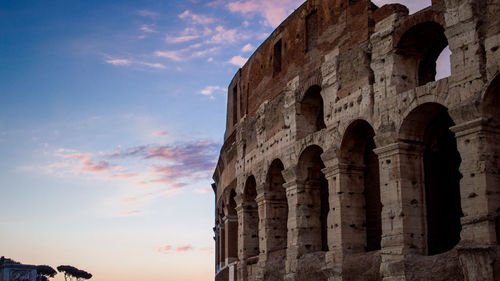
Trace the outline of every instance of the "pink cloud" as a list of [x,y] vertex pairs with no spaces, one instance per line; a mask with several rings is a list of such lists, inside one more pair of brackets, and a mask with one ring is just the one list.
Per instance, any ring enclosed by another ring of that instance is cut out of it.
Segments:
[[199,189],[195,189],[196,194],[197,193],[204,194],[209,194],[213,192],[214,191],[210,188],[197,188]]
[[255,48],[252,44],[248,43],[250,44],[245,45],[242,49],[241,51],[244,52],[250,52],[256,49]]
[[132,177],[136,177],[139,175],[135,173],[119,173],[117,174],[112,175],[113,178],[125,179],[134,178]]
[[232,12],[237,12],[246,15],[258,14],[265,19],[267,24],[274,28],[278,26],[288,15],[302,3],[305,1],[303,0],[276,0],[272,1],[264,0],[244,0],[242,1],[231,1],[227,4],[227,8]]
[[82,165],[80,168],[80,170],[88,172],[97,172],[97,173],[111,170],[117,168],[117,166],[112,165],[105,161],[102,161],[94,162],[88,159],[84,159],[81,163]]
[[153,136],[162,137],[167,137],[172,135],[168,132],[164,131],[158,131],[153,133],[155,135]]
[[159,248],[158,247],[158,252],[161,253],[166,254],[172,250],[173,249],[172,245],[167,245],[163,246]]
[[181,246],[179,246],[175,247],[171,245],[166,245],[159,248],[158,249],[157,251],[160,253],[167,254],[173,251],[178,252],[185,252],[192,251],[193,249],[193,247],[189,244]]
[[174,249],[178,252],[185,252],[193,250],[193,247],[192,246],[188,244],[188,245],[176,247],[178,248]]
[[[79,165],[78,170],[82,171],[94,173],[98,173],[111,170],[118,168],[119,166],[113,165],[106,161],[95,161],[91,160],[91,154],[87,153],[83,153],[73,152],[69,150],[59,149],[56,155],[62,158],[77,160],[79,161]],[[65,153],[69,151],[71,153]]]

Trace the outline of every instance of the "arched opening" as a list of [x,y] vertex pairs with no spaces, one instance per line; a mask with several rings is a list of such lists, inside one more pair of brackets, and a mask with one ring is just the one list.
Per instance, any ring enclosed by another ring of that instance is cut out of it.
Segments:
[[324,121],[324,109],[323,100],[321,94],[321,86],[315,85],[309,88],[306,92],[301,102],[300,107],[300,115],[298,119],[297,127],[299,138],[301,138],[309,134],[320,130],[326,128]]
[[307,205],[310,215],[306,215],[307,223],[305,230],[310,233],[304,234],[311,239],[306,246],[309,252],[320,251],[328,251],[327,230],[327,221],[329,209],[329,199],[328,182],[321,170],[325,167],[321,157],[323,150],[318,146],[313,145],[305,149],[299,158],[298,169],[298,179],[304,182],[305,187],[305,191],[308,195],[307,201]]
[[257,256],[259,253],[259,237],[258,233],[259,229],[259,220],[258,207],[256,201],[257,192],[256,189],[256,182],[254,176],[250,176],[247,180],[244,189],[243,223],[244,246],[243,245],[244,256],[247,258]]
[[[448,42],[444,32],[444,28],[439,24],[435,22],[423,22],[412,27],[403,34],[398,43],[396,49],[398,56],[396,60],[397,67],[396,72],[401,80],[401,91],[423,85],[436,80],[437,68],[438,70],[437,62],[444,49],[448,46]],[[445,67],[449,67],[449,52],[445,51],[439,65],[440,76],[447,72]],[[445,56],[448,52],[448,57]]]
[[343,211],[350,214],[346,216],[350,219],[348,225],[356,226],[352,228],[353,234],[348,238],[353,239],[352,244],[354,249],[364,249],[367,251],[379,250],[381,247],[381,239],[382,231],[381,216],[382,206],[380,196],[379,165],[377,155],[372,151],[376,148],[374,140],[375,132],[368,122],[361,120],[357,120],[348,127],[343,138],[341,146],[340,156],[343,163],[348,165],[346,172],[349,177],[349,186],[346,187],[347,194],[344,198],[349,201],[346,204],[350,207]]
[[283,186],[285,181],[282,175],[284,168],[282,163],[278,158],[271,163],[267,176],[266,183],[266,206],[268,223],[267,227],[269,230],[267,237],[268,241],[268,253],[286,249],[287,247],[287,230],[288,210],[288,206],[285,188]]
[[[490,82],[487,90],[485,93],[482,108],[482,115],[487,121],[489,126],[498,130],[500,127],[500,74],[497,74],[494,79]],[[494,173],[488,176],[487,185],[488,201],[492,203],[492,206],[488,209],[496,212],[494,216],[495,220],[494,224],[495,230],[496,245],[500,245],[500,177]],[[491,166],[496,167],[500,167],[500,147],[497,145],[500,141],[500,134],[489,134],[487,137],[489,146],[489,150],[490,157],[489,161]],[[500,265],[499,267],[498,266],[500,272]]]
[[228,213],[227,211],[226,224],[226,244],[228,264],[237,259],[238,243],[238,222],[236,208],[236,200],[235,202],[236,193],[234,187],[230,192],[229,197],[229,201],[227,207]]
[[[425,201],[427,254],[432,255],[441,253],[451,250],[460,240],[461,224],[460,219],[463,215],[461,207],[460,184],[461,175],[459,171],[461,160],[454,134],[448,129],[455,124],[444,106],[434,103],[426,103],[413,110],[404,121],[401,131],[402,138],[407,141],[421,143],[423,150],[422,160],[423,168],[423,197]],[[419,164],[415,163],[416,170]]]

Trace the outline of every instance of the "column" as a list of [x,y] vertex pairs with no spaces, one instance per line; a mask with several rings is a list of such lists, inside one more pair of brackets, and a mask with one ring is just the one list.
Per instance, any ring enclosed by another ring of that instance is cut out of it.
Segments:
[[460,182],[462,210],[464,214],[462,222],[461,242],[469,241],[477,245],[494,245],[498,243],[496,236],[495,220],[498,215],[498,211],[500,204],[500,130],[489,127],[486,121],[481,119],[478,119],[449,128],[455,133],[457,141],[457,147],[462,159],[460,167],[460,171],[463,177]]
[[[408,253],[416,253],[425,254],[426,243],[425,214],[425,208],[423,162],[423,145],[415,143],[410,144],[399,142],[373,150],[378,155],[380,171],[380,187],[382,206],[382,233],[381,250],[382,256],[381,273],[384,280],[407,280],[404,267],[395,265],[402,261]],[[393,270],[399,267],[399,271]]]

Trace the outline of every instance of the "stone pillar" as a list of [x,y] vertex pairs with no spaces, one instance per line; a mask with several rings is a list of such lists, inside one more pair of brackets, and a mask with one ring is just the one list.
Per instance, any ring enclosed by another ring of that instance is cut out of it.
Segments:
[[496,236],[495,222],[500,206],[500,130],[489,127],[486,121],[481,118],[449,128],[456,134],[457,144],[457,148],[460,154],[462,161],[460,167],[460,171],[463,177],[460,182],[461,201],[462,209],[464,216],[462,219],[461,243],[468,242],[472,242],[477,245],[494,245],[498,243]]
[[259,213],[259,233],[260,241],[259,245],[260,249],[260,255],[259,260],[265,261],[269,258],[269,253],[279,250],[278,245],[280,241],[280,235],[283,230],[281,229],[280,220],[287,220],[288,218],[280,217],[279,209],[286,208],[286,203],[275,199],[272,193],[268,191],[264,191],[264,184],[258,190],[258,196],[256,200],[258,205]]
[[218,227],[219,235],[218,234],[219,238],[218,244],[219,248],[218,250],[219,252],[219,270],[220,270],[225,267],[226,263],[225,264],[226,260],[225,241],[226,232],[225,234],[225,227],[223,221],[221,221]]
[[232,216],[230,215],[223,218],[225,234],[225,254],[226,252],[225,260],[225,264],[228,265],[238,260],[237,255],[238,257],[238,220],[237,216]]
[[237,204],[236,209],[238,220],[238,259],[239,261],[237,271],[237,280],[247,280],[246,266],[245,261],[247,257],[246,245],[247,235],[246,228],[248,227],[246,223],[246,218],[248,215],[245,211],[246,204],[243,201],[241,195],[237,195],[235,199]]
[[311,181],[307,182],[296,179],[295,167],[282,171],[286,182],[283,185],[286,190],[289,210],[288,213],[287,256],[286,265],[286,280],[294,280],[293,277],[297,271],[298,264],[298,258],[307,253],[321,251],[321,224],[319,219],[320,215],[320,206],[319,201],[320,190],[317,183]]
[[219,270],[219,262],[220,258],[219,249],[220,249],[219,244],[219,232],[217,224],[213,229],[214,233],[215,251],[215,272],[216,274]]
[[407,254],[412,253],[425,254],[426,244],[425,209],[423,159],[423,146],[415,143],[410,144],[399,142],[373,150],[378,155],[380,167],[380,188],[382,204],[382,231],[381,252],[382,256],[381,273],[384,280],[408,280],[405,273],[405,268],[402,262]]

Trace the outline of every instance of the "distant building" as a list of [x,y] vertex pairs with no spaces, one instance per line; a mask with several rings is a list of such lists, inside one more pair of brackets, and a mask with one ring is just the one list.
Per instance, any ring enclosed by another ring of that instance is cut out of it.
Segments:
[[[432,6],[410,15],[405,5],[393,4],[378,7],[368,0],[308,0],[283,22],[255,52],[234,77],[229,86],[225,139],[214,175],[216,199],[215,239],[216,243],[216,281],[248,281],[340,281],[467,280],[500,281],[500,0],[432,0]],[[435,81],[437,58],[448,45],[451,52],[451,76]]]
[[1,265],[0,266],[0,281],[36,281],[37,273],[36,266],[32,265],[27,265],[15,263],[6,263]]

